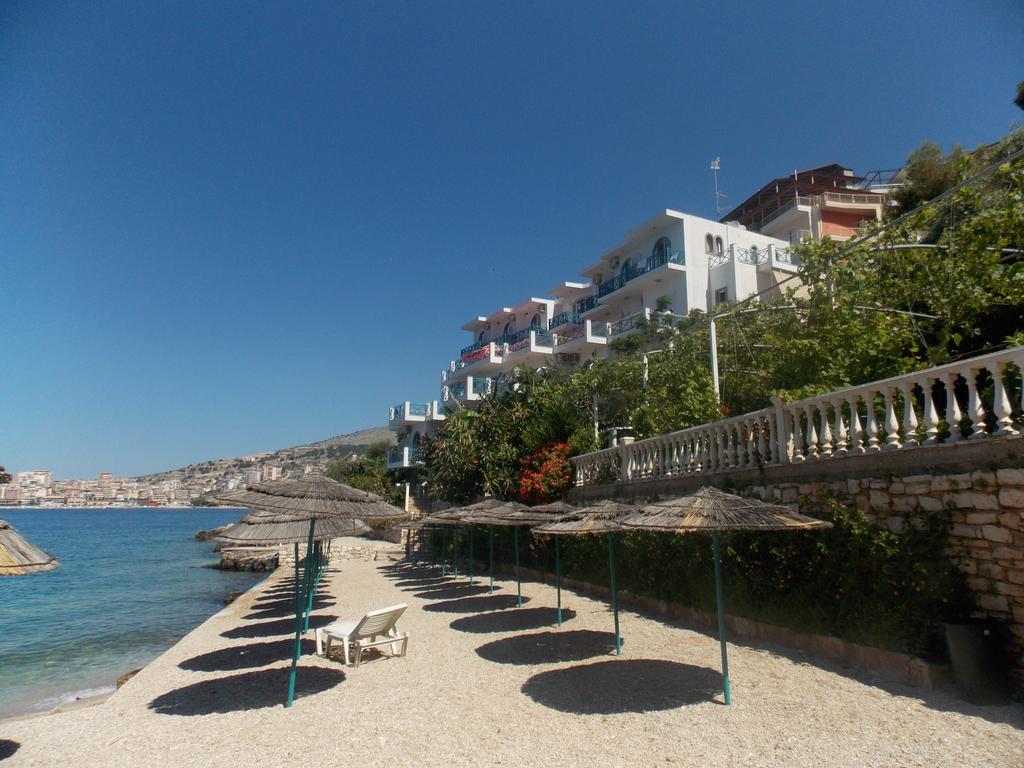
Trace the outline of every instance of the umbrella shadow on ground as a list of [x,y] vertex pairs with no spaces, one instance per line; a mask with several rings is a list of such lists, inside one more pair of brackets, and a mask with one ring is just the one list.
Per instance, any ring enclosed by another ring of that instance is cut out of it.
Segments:
[[0,739],[0,760],[3,760],[12,756],[16,753],[21,746],[19,742],[7,739]]
[[[556,608],[536,607],[510,611],[492,612],[456,619],[450,623],[450,629],[470,633],[496,633],[534,629],[555,625],[557,620]],[[562,624],[575,618],[576,614],[575,610],[562,608]]]
[[721,693],[722,677],[719,672],[708,668],[662,660],[631,659],[603,661],[542,672],[529,678],[521,688],[522,693],[542,705],[558,711],[576,714],[609,714],[656,711],[712,701]]
[[460,584],[445,585],[430,589],[426,589],[413,593],[413,596],[426,600],[446,600],[456,598],[475,596],[489,593],[489,587],[485,584],[471,584],[467,582]]
[[437,577],[418,579],[404,579],[395,582],[395,586],[402,589],[408,589],[413,590],[423,588],[428,588],[432,586],[439,586],[451,582],[451,578],[438,576]]
[[[295,604],[293,599],[288,601],[283,601],[279,604],[267,604],[266,607],[260,606],[254,606],[254,610],[250,613],[242,617],[245,620],[258,620],[283,617],[290,615],[294,616],[295,610]],[[316,611],[331,607],[336,604],[334,600],[314,600],[311,610]]]
[[[517,599],[515,595],[507,594],[495,594],[480,596],[466,597],[428,604],[423,607],[423,611],[434,612],[457,613],[474,613],[503,610],[517,607]],[[521,601],[525,604],[530,598],[523,596]]]
[[[157,697],[149,703],[148,708],[160,714],[186,716],[195,716],[251,710],[284,705],[289,679],[289,667],[271,669],[254,671],[204,681],[172,690]],[[296,699],[317,694],[330,689],[345,680],[345,673],[339,670],[320,667],[305,667],[298,670],[295,693]]]
[[[229,671],[259,667],[291,658],[294,650],[294,639],[262,642],[225,647],[189,658],[177,664],[181,669],[200,672]],[[302,655],[312,654],[315,648],[315,642],[303,639],[302,644]]]
[[610,655],[615,649],[615,638],[613,633],[590,630],[568,630],[518,635],[489,642],[476,648],[476,652],[481,658],[495,663],[525,665],[533,665],[585,660],[593,657]]
[[[276,620],[241,625],[222,632],[220,636],[229,639],[238,639],[261,638],[283,635],[295,635],[295,618],[285,618]],[[309,621],[310,629],[320,628],[336,620],[335,616],[310,616]]]

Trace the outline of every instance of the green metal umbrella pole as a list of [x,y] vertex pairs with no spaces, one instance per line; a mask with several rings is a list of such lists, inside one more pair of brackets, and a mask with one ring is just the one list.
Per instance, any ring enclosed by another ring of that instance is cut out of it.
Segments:
[[469,580],[472,585],[474,582],[473,559],[474,559],[474,530],[475,526],[470,525],[469,528],[469,547],[468,570]]
[[617,597],[616,574],[616,542],[614,533],[608,533],[608,539],[610,574],[610,580],[611,600],[614,622],[616,654],[621,656],[621,643]]
[[490,582],[489,587],[489,593],[493,593],[494,589],[494,531],[493,526],[489,526],[489,578]]
[[447,576],[447,567],[448,545],[448,532],[446,527],[444,527],[442,535],[442,550],[441,554],[442,558],[441,560],[442,564],[442,576]]
[[[293,705],[294,699],[298,660],[301,654],[301,639],[303,623],[302,608],[305,602],[305,585],[308,575],[309,560],[312,554],[314,532],[317,519],[313,518],[309,522],[309,529],[307,543],[305,564],[302,583],[296,580],[296,617],[293,655],[290,670],[288,692],[285,707],[289,708]],[[296,573],[298,573],[298,560],[296,560]],[[297,556],[297,543],[295,547]]]
[[560,537],[555,536],[555,566],[557,606],[556,618],[557,626],[561,627],[562,623],[561,591],[560,586],[561,577],[560,576]]
[[721,649],[724,701],[726,705],[730,704],[731,698],[727,651],[724,592],[721,573],[720,554],[720,541],[718,532],[713,532],[712,537],[716,599],[716,605],[719,635]]
[[517,582],[517,607],[522,607],[521,579],[520,570],[520,557],[518,539],[518,526],[513,526],[514,538],[515,562],[515,570]]

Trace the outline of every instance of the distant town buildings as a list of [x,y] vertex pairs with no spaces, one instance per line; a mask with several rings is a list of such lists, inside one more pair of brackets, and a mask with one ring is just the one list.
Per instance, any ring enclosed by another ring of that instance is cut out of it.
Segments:
[[148,483],[133,479],[116,477],[108,472],[100,473],[95,480],[54,480],[49,470],[35,470],[15,473],[10,483],[0,485],[0,505],[13,506],[72,507],[102,506],[106,507],[157,506],[189,506],[197,499],[215,491],[232,490],[257,482],[282,478],[283,471],[279,465],[266,464],[228,472],[226,476],[188,480],[171,479]]

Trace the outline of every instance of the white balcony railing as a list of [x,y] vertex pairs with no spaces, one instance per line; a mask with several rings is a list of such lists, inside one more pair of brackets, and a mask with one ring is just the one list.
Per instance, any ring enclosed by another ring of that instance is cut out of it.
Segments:
[[845,456],[1019,435],[1021,424],[1015,421],[1008,393],[1008,375],[1018,382],[1020,373],[1007,374],[1011,364],[1019,371],[1024,364],[1024,346],[788,403],[776,399],[770,408],[572,458],[576,485],[589,485],[678,476],[836,458]]

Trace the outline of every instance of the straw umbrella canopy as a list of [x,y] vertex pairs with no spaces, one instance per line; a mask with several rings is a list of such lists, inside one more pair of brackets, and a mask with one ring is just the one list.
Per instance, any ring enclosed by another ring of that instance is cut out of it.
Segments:
[[[293,704],[298,659],[301,652],[301,633],[307,628],[314,595],[322,572],[321,549],[313,543],[339,535],[350,535],[365,528],[365,521],[384,523],[407,519],[408,513],[387,503],[379,496],[344,485],[322,475],[310,474],[298,479],[284,479],[252,484],[244,491],[235,491],[216,495],[215,500],[218,504],[244,506],[253,510],[236,525],[224,532],[218,539],[233,535],[252,542],[275,543],[292,543],[294,548],[296,589],[296,617],[294,646],[286,708]],[[306,555],[301,584],[299,577],[298,530],[305,526]],[[318,524],[323,527],[319,536],[316,531]]]
[[559,542],[562,536],[608,535],[610,579],[610,593],[615,633],[616,653],[621,655],[621,637],[619,629],[616,577],[616,535],[623,529],[619,522],[624,516],[637,512],[637,507],[612,501],[603,501],[588,507],[576,508],[576,511],[557,520],[538,527],[533,530],[534,535],[554,537],[556,549],[556,586],[558,593],[558,624],[561,625],[560,579],[558,551]]
[[710,532],[712,537],[717,612],[722,660],[724,703],[729,704],[731,699],[725,628],[724,593],[721,574],[719,533],[727,531],[785,531],[831,529],[832,523],[805,516],[794,512],[788,507],[726,493],[706,485],[691,495],[647,505],[636,514],[625,518],[620,522],[625,528],[676,533]]
[[20,534],[4,520],[0,519],[0,576],[11,576],[32,574],[56,569],[60,565],[56,559],[29,541]]

